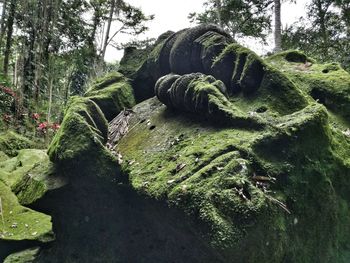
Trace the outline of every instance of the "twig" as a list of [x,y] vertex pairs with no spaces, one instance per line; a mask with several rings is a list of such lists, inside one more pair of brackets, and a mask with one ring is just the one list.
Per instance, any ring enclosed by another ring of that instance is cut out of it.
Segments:
[[276,204],[285,211],[289,214],[291,214],[290,210],[288,209],[286,205],[277,199],[272,197],[268,195],[265,195],[270,201]]
[[5,226],[3,213],[2,200],[0,196],[0,212],[2,220],[2,223],[5,230]]

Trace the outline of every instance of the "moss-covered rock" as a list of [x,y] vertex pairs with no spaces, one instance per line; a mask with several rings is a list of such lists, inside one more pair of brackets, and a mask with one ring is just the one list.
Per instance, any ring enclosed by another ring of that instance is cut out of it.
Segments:
[[113,119],[120,112],[125,108],[130,108],[135,105],[135,101],[132,88],[127,79],[121,74],[117,72],[113,72],[115,73],[110,73],[103,77],[96,80],[92,85],[85,95],[87,97],[93,101],[97,104],[104,114],[105,118],[109,121]]
[[52,241],[54,237],[53,235],[52,228],[51,217],[42,213],[40,213],[20,205],[16,196],[11,190],[12,189],[0,180],[0,188],[2,209],[2,213],[0,225],[0,240],[10,241],[33,240],[44,242]]
[[[130,46],[125,48],[124,50],[124,54],[120,62],[120,66],[118,70],[120,72],[130,79],[134,79],[135,75],[135,73],[139,70],[142,65],[147,59],[150,53],[157,45],[165,40],[175,32],[169,31],[167,31],[159,36],[153,45],[148,46],[142,49],[138,49],[134,46]],[[170,70],[166,70],[167,73]]]
[[301,60],[291,60],[287,58],[290,56],[294,56],[295,53],[304,54],[298,51],[287,51],[269,57],[266,61],[275,67],[279,68],[287,76],[295,82],[298,86],[301,89],[313,99],[321,103],[326,106],[328,110],[343,118],[348,119],[350,118],[350,74],[340,67],[340,65],[336,63],[323,64],[319,64],[314,60],[308,57]]
[[4,263],[28,263],[35,262],[36,259],[40,251],[40,248],[38,247],[32,247],[34,248],[27,249],[23,251],[17,252],[10,255],[4,260]]
[[[28,205],[32,206],[45,196],[47,192],[59,189],[66,185],[67,181],[56,174],[53,165],[50,161],[46,151],[34,149],[24,149],[19,151],[18,155],[14,157],[5,159],[0,161],[0,257],[0,261],[9,254],[19,250],[30,246],[53,241],[55,237],[52,230],[51,216],[33,210],[26,207]],[[6,262],[30,262],[22,260],[28,259],[28,255],[26,250],[24,253],[15,254],[8,258]]]
[[[185,29],[157,42],[142,64],[132,76],[132,83],[137,102],[156,94],[159,100],[153,98],[138,104],[126,116],[120,115],[111,122],[109,132],[123,128],[123,137],[118,141],[108,141],[107,122],[104,115],[106,111],[91,99],[93,92],[99,93],[113,85],[124,83],[125,79],[112,77],[98,82],[87,94],[88,98],[73,98],[68,105],[61,128],[49,148],[50,158],[71,180],[69,191],[88,198],[77,202],[90,212],[84,222],[89,223],[90,215],[97,223],[98,215],[90,204],[115,203],[107,198],[114,195],[114,188],[104,185],[106,192],[101,200],[95,197],[103,194],[95,188],[101,177],[116,178],[129,187],[128,191],[142,193],[141,197],[155,199],[185,212],[196,224],[196,241],[200,236],[200,251],[208,249],[208,254],[216,256],[218,262],[335,262],[344,263],[349,261],[350,219],[350,165],[349,104],[349,75],[336,64],[319,65],[300,52],[288,51],[264,60],[248,49],[236,44],[223,32],[210,26],[201,26],[191,29]],[[60,210],[57,214],[62,218],[65,214],[59,196],[51,197]],[[102,236],[98,238],[104,243],[109,232],[98,223]],[[70,207],[71,214],[78,219],[81,213]],[[82,236],[68,224],[66,228],[73,231],[76,238]],[[104,215],[110,215],[111,207],[103,207]],[[117,222],[114,217],[110,220],[105,218],[107,229],[110,222]],[[57,245],[58,254],[62,253],[64,246]],[[115,255],[115,249],[108,249],[110,255]],[[111,152],[105,147],[106,143],[115,151]],[[51,250],[42,256],[43,263]],[[4,161],[11,164],[11,160],[4,156]],[[87,258],[88,250],[81,258]],[[7,191],[10,187],[3,184]]]
[[156,94],[159,100],[165,104],[170,108],[181,111],[194,113],[201,118],[208,119],[227,125],[235,126],[237,127],[242,125],[256,127],[264,125],[254,116],[249,116],[235,107],[227,98],[227,92],[225,84],[221,81],[214,78],[214,77],[205,75],[201,73],[184,74],[183,76],[170,74],[160,78],[156,84],[155,89]]
[[33,148],[35,147],[34,143],[25,137],[22,136],[12,131],[6,131],[8,132],[1,133],[0,136],[0,151],[1,151],[5,154],[11,157],[13,157],[17,155],[19,150],[24,149]]
[[101,176],[114,177],[118,170],[116,158],[106,149],[105,145],[107,141],[107,122],[100,108],[89,98],[73,97],[68,104],[62,124],[60,129],[54,138],[49,148],[48,152],[51,161],[53,161],[60,170],[67,174],[78,176],[84,174],[95,176]]
[[[124,159],[123,170],[129,174],[130,183],[136,190],[154,198],[163,200],[186,211],[206,225],[213,245],[225,256],[227,262],[281,262],[287,258],[294,262],[342,262],[342,256],[348,249],[346,244],[349,237],[338,229],[348,229],[350,216],[348,208],[343,208],[350,200],[345,190],[349,185],[347,181],[350,171],[348,156],[350,156],[350,139],[341,135],[341,131],[329,124],[327,112],[321,105],[313,104],[300,111],[277,118],[262,130],[215,128],[203,121],[181,114],[171,113],[153,99],[134,107],[135,114],[131,121],[133,128],[118,144],[118,148]],[[150,124],[138,120],[147,118]],[[337,148],[338,143],[343,143],[342,149]]]
[[208,73],[204,70],[210,67],[214,59],[228,43],[233,41],[229,35],[221,29],[214,25],[201,25],[196,27],[185,29],[172,34],[165,39],[161,38],[150,52],[147,58],[132,77],[132,85],[135,93],[136,101],[140,102],[155,95],[153,87],[159,78],[170,73],[182,74],[196,72]]
[[11,188],[12,192],[16,194],[20,204],[24,205],[28,205],[33,203],[39,199],[48,191],[62,187],[65,183],[65,181],[54,174],[53,164],[49,161],[49,157],[44,150],[28,149],[20,150],[18,156],[0,162],[0,180]]
[[[214,25],[201,25],[183,31],[177,35],[176,39],[173,44],[169,56],[169,61],[171,72],[179,74],[184,74],[194,72],[196,72],[197,64],[201,64],[202,59],[201,56],[201,52],[196,51],[202,48],[194,47],[194,42],[205,34],[209,32],[217,33],[220,35],[225,37],[226,43],[231,40],[230,36],[226,32]],[[209,43],[205,43],[206,37],[205,40],[199,40],[196,44],[204,42],[204,46],[209,46],[214,47],[213,42]],[[218,38],[215,42],[222,42]],[[206,35],[210,40],[212,36]]]

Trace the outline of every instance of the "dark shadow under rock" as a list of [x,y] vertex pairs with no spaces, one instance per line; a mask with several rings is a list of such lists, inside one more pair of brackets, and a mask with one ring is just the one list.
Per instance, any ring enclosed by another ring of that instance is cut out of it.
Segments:
[[35,209],[45,210],[53,216],[54,230],[57,235],[57,239],[51,247],[42,251],[37,262],[117,262],[221,262],[220,257],[205,243],[200,230],[191,219],[179,211],[169,208],[165,205],[138,195],[126,187],[107,182],[102,179],[92,179],[76,181],[63,189],[51,193],[39,203],[35,205]]

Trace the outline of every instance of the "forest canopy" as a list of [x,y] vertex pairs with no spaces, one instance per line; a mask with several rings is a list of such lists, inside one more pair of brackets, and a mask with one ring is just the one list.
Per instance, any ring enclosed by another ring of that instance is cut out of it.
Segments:
[[[140,8],[131,4],[126,0],[1,0],[0,36],[1,88],[0,95],[3,99],[0,106],[2,117],[0,128],[14,127],[18,130],[25,127],[46,123],[46,127],[61,122],[64,106],[71,95],[84,95],[94,78],[118,69],[118,63],[105,63],[107,47],[122,49],[131,45],[140,48],[148,47],[154,43],[154,39],[145,38],[151,20],[155,18],[153,14],[147,14]],[[306,8],[306,15],[293,23],[286,26],[281,11],[286,4],[295,5],[297,1],[265,0],[203,0],[203,8],[188,14],[189,21],[193,24],[215,24],[226,30],[235,40],[244,45],[245,39],[250,38],[267,45],[267,39],[273,37],[275,46],[268,48],[274,52],[291,49],[299,49],[321,62],[332,61],[340,63],[346,69],[350,69],[350,3],[346,0],[308,0]],[[130,34],[130,41],[126,43],[119,40],[119,34]]]

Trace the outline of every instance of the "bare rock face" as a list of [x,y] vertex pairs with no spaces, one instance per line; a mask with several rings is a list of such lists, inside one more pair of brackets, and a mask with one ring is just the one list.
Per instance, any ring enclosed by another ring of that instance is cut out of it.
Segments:
[[[52,215],[56,238],[50,247],[44,247],[38,255],[36,249],[26,250],[8,258],[35,258],[36,262],[309,262],[348,262],[350,253],[350,190],[350,75],[337,64],[320,64],[298,51],[286,51],[264,59],[233,41],[228,34],[215,26],[207,25],[164,34],[153,47],[144,50],[128,49],[122,61],[121,69],[129,79],[118,73],[96,82],[85,98],[73,98],[68,105],[62,127],[49,148],[49,154],[57,172],[70,183],[35,200],[32,208]],[[39,245],[31,243],[19,246],[17,250]],[[89,246],[82,246],[82,240],[88,242]]]

